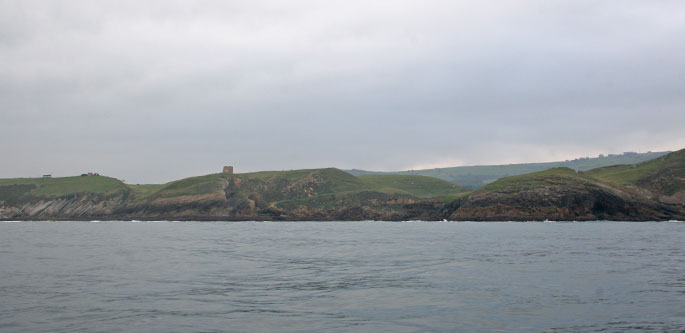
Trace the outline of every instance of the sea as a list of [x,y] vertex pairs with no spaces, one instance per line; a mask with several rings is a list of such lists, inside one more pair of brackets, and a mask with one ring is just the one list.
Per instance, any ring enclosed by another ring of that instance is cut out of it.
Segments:
[[375,221],[353,222],[140,222],[132,221],[50,222],[0,222],[0,332],[632,332],[685,332],[685,222],[383,222]]

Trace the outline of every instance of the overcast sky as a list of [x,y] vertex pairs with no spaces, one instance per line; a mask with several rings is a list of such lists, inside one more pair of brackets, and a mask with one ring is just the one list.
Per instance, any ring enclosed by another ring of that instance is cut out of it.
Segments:
[[49,173],[60,176],[95,171],[135,183],[164,182],[183,177],[219,172],[223,165],[235,165],[236,172],[325,167],[396,170],[483,164],[558,160],[612,152],[676,150],[685,147],[685,1],[481,1],[50,1],[0,1],[0,177],[28,177]]

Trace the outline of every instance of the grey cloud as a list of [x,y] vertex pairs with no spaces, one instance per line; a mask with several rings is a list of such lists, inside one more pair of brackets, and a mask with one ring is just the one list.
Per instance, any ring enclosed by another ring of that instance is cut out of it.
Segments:
[[215,171],[224,163],[236,164],[238,171],[336,166],[341,168],[404,169],[423,166],[553,160],[590,154],[632,150],[681,149],[685,144],[681,124],[685,122],[685,43],[685,5],[678,1],[520,1],[336,2],[204,1],[182,2],[154,1],[1,1],[0,6],[0,153],[7,157],[0,167],[0,177],[31,176],[49,172],[63,176],[93,169],[134,182],[158,182]]

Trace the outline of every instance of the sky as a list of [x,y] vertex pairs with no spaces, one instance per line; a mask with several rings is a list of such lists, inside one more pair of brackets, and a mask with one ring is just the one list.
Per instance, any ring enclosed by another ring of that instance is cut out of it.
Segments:
[[482,164],[552,161],[627,151],[659,151],[685,148],[685,1],[498,1],[125,1],[0,1],[0,177],[68,176],[92,171],[136,183],[159,183],[196,175],[220,172],[223,165],[234,165],[236,172],[327,167],[374,170],[400,170]]

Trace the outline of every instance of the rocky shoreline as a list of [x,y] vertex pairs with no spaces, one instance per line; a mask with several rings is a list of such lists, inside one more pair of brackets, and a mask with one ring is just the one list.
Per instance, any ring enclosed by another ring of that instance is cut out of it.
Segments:
[[6,181],[0,184],[0,220],[133,220],[234,221],[256,220],[271,221],[352,221],[375,220],[400,221],[412,220],[455,221],[584,221],[601,220],[624,221],[656,221],[685,220],[685,150],[681,150],[635,166],[620,166],[594,169],[584,173],[565,168],[552,169],[530,174],[504,178],[475,191],[465,192],[453,184],[423,176],[395,176],[381,179],[356,177],[334,168],[233,175],[217,174],[185,179],[167,184],[153,192],[141,195],[114,179],[100,179],[101,183],[109,180],[109,190],[100,193],[82,192],[49,196],[39,193],[47,191],[39,184],[16,184]]

